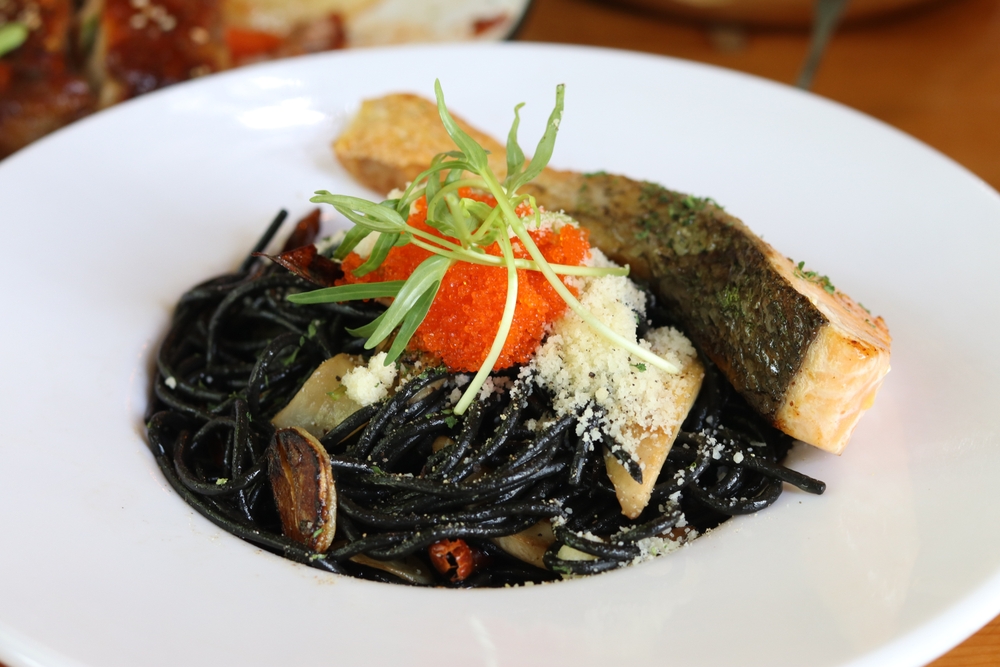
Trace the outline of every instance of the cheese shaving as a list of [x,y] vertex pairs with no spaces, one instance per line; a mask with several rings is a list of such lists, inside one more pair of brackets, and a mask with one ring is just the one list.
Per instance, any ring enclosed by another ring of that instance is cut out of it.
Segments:
[[[627,352],[604,339],[571,310],[553,324],[551,334],[541,346],[533,362],[539,385],[548,389],[554,396],[554,408],[559,416],[575,413],[582,416],[576,434],[594,443],[601,442],[601,430],[634,457],[642,435],[660,429],[673,428],[676,420],[677,387],[672,375],[637,361]],[[595,317],[621,335],[636,341],[638,321],[646,315],[645,295],[628,278],[617,276],[583,278],[580,301]],[[650,330],[639,344],[681,367],[696,354],[693,346],[681,333],[669,326]],[[608,261],[598,251],[594,251],[595,263]]]
[[387,397],[390,389],[396,378],[397,372],[395,363],[385,367],[386,352],[382,352],[373,355],[366,366],[357,366],[343,376],[341,383],[346,388],[347,396],[362,406],[370,405]]

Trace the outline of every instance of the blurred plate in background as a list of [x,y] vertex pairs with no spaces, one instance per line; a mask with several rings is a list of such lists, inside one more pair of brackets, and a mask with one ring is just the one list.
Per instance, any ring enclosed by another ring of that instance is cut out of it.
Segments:
[[[757,26],[790,27],[807,27],[812,24],[815,0],[610,0],[611,3],[653,10],[673,15],[719,23],[735,23]],[[847,22],[882,17],[906,8],[927,4],[933,0],[851,0],[847,5],[843,20]]]
[[93,112],[175,83],[257,62],[339,49],[425,42],[491,41],[509,37],[518,27],[531,0],[243,0],[43,0],[0,0],[0,28],[17,28],[27,39],[0,47],[0,159],[59,128]]

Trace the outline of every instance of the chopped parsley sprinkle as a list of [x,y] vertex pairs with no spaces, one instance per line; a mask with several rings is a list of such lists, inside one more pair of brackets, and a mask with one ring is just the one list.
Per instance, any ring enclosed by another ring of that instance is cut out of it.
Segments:
[[805,261],[801,261],[796,265],[795,272],[796,276],[821,286],[825,292],[832,294],[836,293],[836,289],[828,277],[824,275],[820,275],[814,271],[808,271],[804,269]]

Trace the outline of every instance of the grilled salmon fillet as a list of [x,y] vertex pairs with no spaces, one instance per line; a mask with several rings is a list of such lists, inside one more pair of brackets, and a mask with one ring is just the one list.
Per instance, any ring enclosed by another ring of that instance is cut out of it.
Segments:
[[[785,433],[824,450],[841,454],[862,414],[870,407],[889,368],[891,338],[886,324],[830,284],[829,280],[793,263],[710,200],[691,197],[653,184],[607,174],[586,174],[548,169],[526,187],[547,210],[563,210],[591,232],[591,242],[615,261],[631,266],[632,277],[649,284],[658,297],[669,307],[697,346],[717,365],[750,405]],[[439,122],[434,102],[412,95],[398,94],[364,102],[361,112],[334,144],[338,158],[361,183],[380,192],[407,185],[440,152],[455,149]],[[464,125],[490,153],[491,166],[505,166],[504,148],[495,140]]]
[[539,204],[552,210],[563,210],[591,232],[591,242],[618,263],[630,265],[632,278],[648,283],[696,343],[754,408],[785,433],[830,452],[841,454],[863,412],[870,408],[889,366],[891,339],[883,318],[871,315],[847,295],[835,289],[828,279],[793,263],[710,200],[696,198],[621,176],[546,170],[531,186]]

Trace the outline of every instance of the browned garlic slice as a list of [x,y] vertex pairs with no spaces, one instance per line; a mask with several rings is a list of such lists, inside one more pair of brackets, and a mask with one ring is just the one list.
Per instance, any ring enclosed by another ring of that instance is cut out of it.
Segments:
[[363,554],[357,554],[349,559],[353,562],[387,572],[410,584],[426,586],[434,585],[435,581],[431,574],[431,567],[414,556],[399,560],[380,561]]
[[336,531],[337,497],[329,455],[317,439],[302,428],[293,427],[278,430],[267,450],[267,455],[270,480],[285,536],[306,546],[316,552],[321,553],[329,549]]
[[523,531],[512,535],[493,538],[493,542],[510,555],[523,561],[543,569],[547,569],[543,557],[547,549],[556,541],[549,519],[544,519]]
[[341,353],[323,362],[313,373],[292,400],[272,419],[272,423],[279,428],[298,427],[319,438],[359,409],[360,405],[349,397],[341,381],[352,370],[363,363],[360,356]]

